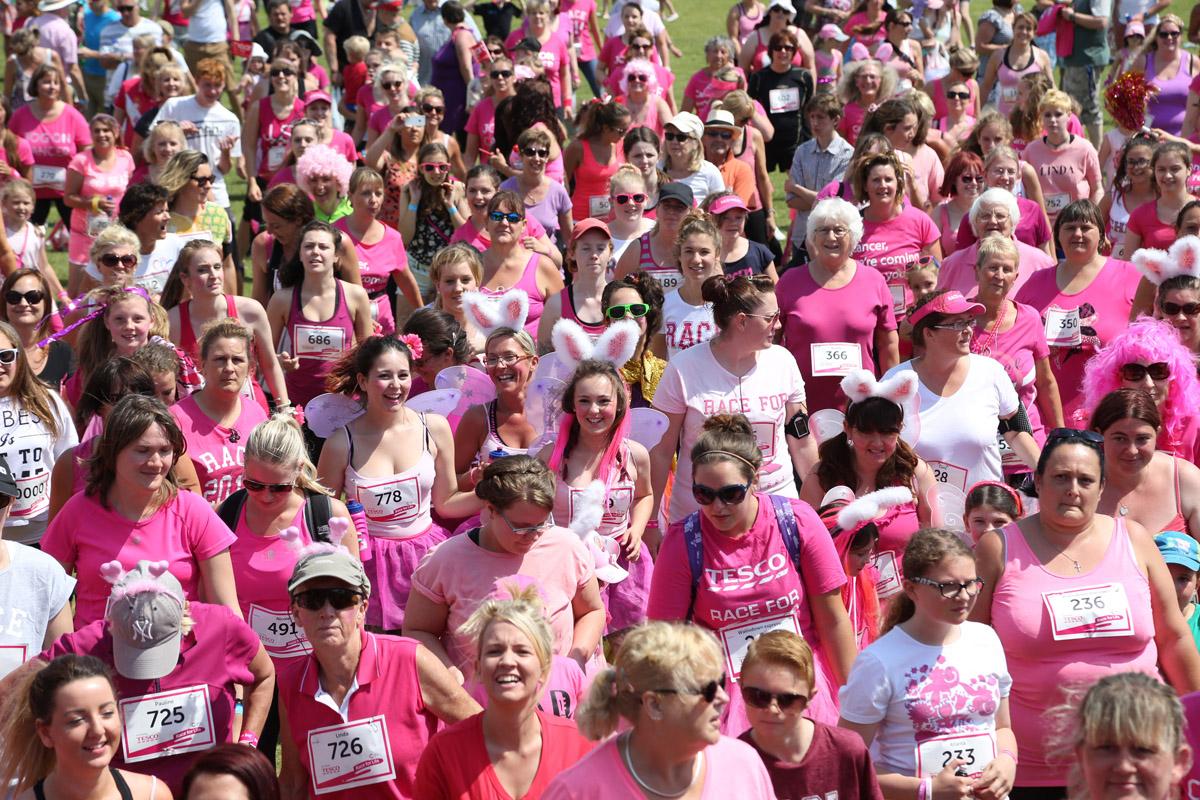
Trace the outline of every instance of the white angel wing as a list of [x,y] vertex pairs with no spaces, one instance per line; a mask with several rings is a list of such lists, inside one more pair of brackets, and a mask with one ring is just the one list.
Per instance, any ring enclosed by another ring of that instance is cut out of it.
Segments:
[[435,389],[423,393],[407,401],[406,405],[414,411],[432,413],[447,416],[455,413],[462,400],[462,393],[455,389]]
[[441,370],[436,377],[434,383],[436,389],[452,389],[460,392],[460,411],[471,405],[481,405],[495,399],[496,393],[494,384],[486,373],[468,366],[454,366]]
[[305,421],[312,432],[322,439],[327,438],[339,429],[363,414],[366,410],[360,403],[352,398],[340,393],[324,393],[310,400],[303,408]]
[[606,584],[613,584],[618,583],[626,579],[630,573],[618,564],[620,545],[616,538],[601,537],[597,533],[593,532],[586,538],[585,542],[593,556],[595,573],[598,579]]
[[815,434],[820,445],[843,431],[844,413],[835,409],[822,409],[810,415],[809,422],[811,432]]
[[942,513],[943,526],[949,530],[960,531],[965,531],[965,508],[966,496],[964,492],[955,485],[938,483],[936,489],[936,499],[940,506]]
[[629,436],[649,450],[658,445],[670,422],[664,413],[651,408],[641,407],[630,410],[631,420]]

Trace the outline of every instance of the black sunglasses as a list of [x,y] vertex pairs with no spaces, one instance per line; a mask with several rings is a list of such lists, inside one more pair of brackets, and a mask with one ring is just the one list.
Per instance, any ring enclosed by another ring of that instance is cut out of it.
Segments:
[[1054,428],[1047,436],[1043,451],[1055,444],[1067,442],[1075,442],[1102,449],[1104,440],[1102,435],[1094,431],[1069,428]]
[[718,138],[724,140],[731,140],[733,137],[733,132],[725,129],[706,129],[705,135],[714,138]]
[[293,594],[293,600],[299,607],[311,611],[320,611],[325,605],[327,601],[334,610],[343,610],[360,603],[362,596],[360,591],[349,588],[336,587],[334,588],[313,589]]
[[1195,302],[1191,302],[1180,304],[1168,301],[1161,304],[1161,308],[1165,316],[1174,316],[1182,313],[1188,316],[1195,316],[1200,315],[1200,303]]
[[749,488],[749,484],[732,484],[715,489],[699,484],[693,484],[692,491],[694,499],[701,505],[707,506],[719,499],[724,505],[737,505],[744,501]]
[[290,77],[296,74],[294,70],[288,69],[272,69],[270,72],[270,77]]
[[795,52],[796,48],[790,45],[777,45],[770,48],[770,52]]
[[427,115],[444,115],[445,111],[445,106],[437,106],[426,103],[421,105],[422,111]]
[[694,695],[702,697],[706,703],[710,704],[715,700],[718,690],[726,688],[727,680],[727,676],[723,674],[719,680],[714,680],[707,683],[703,687],[688,689],[663,689],[649,690],[657,693],[668,694],[675,694]]
[[608,318],[614,320],[622,319],[627,317],[638,318],[645,316],[650,309],[649,304],[643,303],[631,303],[629,304],[615,305],[608,308],[605,313]]
[[8,304],[16,305],[23,301],[31,306],[39,304],[46,298],[46,294],[40,290],[32,290],[21,293],[15,290],[8,290],[5,294],[5,299]]
[[945,96],[949,99],[966,100],[970,98],[970,92],[957,92],[947,91]]
[[1171,369],[1169,364],[1165,362],[1157,362],[1149,365],[1145,365],[1138,363],[1126,363],[1120,369],[1120,373],[1123,380],[1131,382],[1142,382],[1148,373],[1152,380],[1159,381],[1167,380],[1171,375]]
[[1179,38],[1181,35],[1181,31],[1177,30],[1173,31],[1166,31],[1160,30],[1156,33],[1158,38]]
[[664,141],[686,142],[692,138],[689,134],[679,133],[668,131],[664,133]]
[[494,70],[489,73],[491,78],[495,80],[511,78],[514,73],[512,70]]
[[292,491],[295,483],[273,484],[265,483],[243,477],[242,482],[244,488],[250,492],[260,492],[267,491],[278,494]]
[[213,175],[207,176],[197,176],[193,175],[191,179],[195,180],[200,186],[211,185],[214,183],[215,179]]
[[126,13],[130,13],[137,7],[131,5],[129,6],[125,6],[117,7],[117,11],[122,14]]
[[756,687],[748,686],[743,686],[741,690],[742,696],[746,703],[752,707],[760,709],[768,709],[772,701],[776,702],[780,710],[784,711],[799,703],[799,709],[802,710],[807,707],[809,700],[808,696],[792,693],[772,693]]
[[549,157],[550,153],[549,149],[544,148],[526,147],[521,152],[524,157],[531,158],[539,158],[546,159]]

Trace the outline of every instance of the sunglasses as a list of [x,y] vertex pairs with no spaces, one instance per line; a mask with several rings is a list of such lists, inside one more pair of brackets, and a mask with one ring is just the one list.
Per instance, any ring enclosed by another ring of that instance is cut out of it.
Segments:
[[1145,365],[1137,363],[1127,363],[1120,368],[1120,375],[1123,380],[1131,382],[1142,382],[1148,374],[1152,380],[1157,381],[1167,380],[1171,375],[1171,369],[1169,364],[1165,362],[1157,362],[1149,365]]
[[772,693],[756,687],[743,686],[741,690],[743,698],[748,705],[760,709],[768,709],[773,701],[777,704],[780,710],[784,711],[799,703],[799,710],[806,708],[809,701],[808,696],[792,693]]
[[755,314],[746,312],[742,312],[748,317],[753,317],[767,320],[768,326],[774,326],[779,320],[781,316],[781,311],[778,310],[769,315],[763,314]]
[[420,165],[423,170],[429,173],[436,172],[444,174],[449,172],[450,166],[448,163],[441,163],[425,162]]
[[527,147],[522,150],[521,152],[524,157],[531,158],[538,158],[545,159],[549,157],[550,153],[548,149],[543,148]]
[[1180,38],[1182,32],[1178,30],[1172,31],[1167,31],[1159,30],[1156,37],[1165,39],[1170,38]]
[[512,78],[514,72],[511,70],[496,70],[489,73],[491,79],[495,80]]
[[693,484],[692,493],[695,500],[701,505],[707,506],[719,499],[723,505],[736,505],[743,502],[749,489],[749,484],[732,484],[715,489],[699,484]]
[[15,362],[19,351],[15,348],[0,350],[0,364],[11,364]]
[[619,194],[615,196],[616,202],[620,205],[624,205],[630,202],[639,203],[644,203],[647,199],[647,195],[643,193],[636,193],[632,194]]
[[967,100],[971,97],[969,92],[955,92],[947,91],[946,94],[946,98],[954,100]]
[[638,74],[630,74],[626,76],[629,83],[648,83],[649,79],[648,75]]
[[943,598],[954,598],[961,592],[965,592],[968,597],[976,597],[984,584],[983,579],[977,578],[963,582],[950,581],[940,582],[922,577],[912,577],[907,579],[912,582],[937,588]]
[[277,494],[289,492],[293,490],[295,485],[294,482],[290,483],[273,484],[265,483],[243,477],[242,482],[244,488],[250,492],[260,492],[267,491]]
[[1188,316],[1195,316],[1200,315],[1200,303],[1194,302],[1190,302],[1182,304],[1171,302],[1163,302],[1161,306],[1164,316],[1174,316],[1182,313]]
[[648,43],[631,43],[628,47],[628,49],[635,50],[647,50],[651,49],[652,45]]
[[608,308],[605,313],[608,319],[619,320],[627,317],[636,318],[640,318],[646,316],[650,309],[650,305],[646,303],[628,303],[630,304],[615,305]]
[[663,689],[649,690],[663,694],[679,694],[699,696],[704,699],[705,703],[711,704],[715,700],[718,690],[722,690],[726,688],[727,680],[727,676],[723,674],[720,679],[711,681],[699,688],[681,689]]
[[710,129],[705,131],[705,135],[712,138],[718,138],[727,141],[733,139],[733,131]]
[[690,135],[682,133],[677,133],[668,131],[664,133],[664,141],[686,142],[692,139]]
[[213,184],[215,180],[214,176],[192,176],[192,180],[195,180],[199,185],[204,186]]
[[443,116],[445,112],[445,106],[437,106],[429,104],[422,104],[421,107],[422,111],[427,115]]
[[778,45],[770,48],[771,52],[795,52],[796,48],[790,45]]
[[17,305],[23,301],[31,306],[39,304],[46,298],[46,294],[40,290],[32,290],[21,293],[15,290],[10,290],[5,293],[5,299],[8,304],[13,305]]
[[514,225],[521,221],[524,217],[520,213],[512,212],[493,211],[488,213],[488,218],[494,222],[506,221],[510,224]]
[[404,83],[400,81],[388,81],[380,84],[385,91],[392,91],[404,88]]
[[135,255],[123,255],[119,256],[111,253],[106,253],[99,257],[98,262],[102,265],[109,268],[115,268],[119,265],[127,269],[132,269],[138,264],[138,257]]
[[960,320],[950,323],[930,325],[930,329],[947,330],[951,330],[959,333],[976,327],[976,322],[973,320]]
[[293,595],[293,601],[301,608],[311,611],[320,611],[327,603],[335,610],[344,610],[361,603],[362,593],[356,589],[336,587],[337,588],[312,589]]
[[122,14],[128,13],[132,13],[137,6],[125,6],[117,7],[117,11]]
[[1055,428],[1048,434],[1043,449],[1043,453],[1059,444],[1070,443],[1076,443],[1091,447],[1102,454],[1104,441],[1103,436],[1095,431],[1066,428]]
[[270,77],[274,78],[279,77],[291,77],[296,75],[296,72],[290,69],[272,69],[270,72]]
[[508,526],[512,533],[520,535],[532,535],[544,532],[553,526],[554,522],[552,517],[548,517],[545,521],[537,525],[524,527],[517,527],[505,516],[503,512],[497,509],[497,514]]

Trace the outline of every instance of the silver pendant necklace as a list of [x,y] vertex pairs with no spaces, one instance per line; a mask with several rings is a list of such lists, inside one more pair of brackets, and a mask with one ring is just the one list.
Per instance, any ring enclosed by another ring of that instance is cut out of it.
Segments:
[[683,789],[675,792],[664,792],[649,785],[638,775],[633,765],[629,750],[629,737],[627,733],[620,742],[620,749],[624,763],[630,775],[641,789],[654,796],[670,798],[678,798],[684,796],[694,785],[699,775],[703,755],[698,753],[694,763],[692,778]]

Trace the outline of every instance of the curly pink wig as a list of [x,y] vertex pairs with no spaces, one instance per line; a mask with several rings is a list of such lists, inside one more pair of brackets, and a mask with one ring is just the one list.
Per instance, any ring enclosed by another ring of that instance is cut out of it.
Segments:
[[1163,430],[1160,434],[1160,442],[1173,448],[1181,444],[1188,418],[1200,405],[1200,381],[1197,377],[1196,362],[1191,351],[1180,340],[1174,327],[1164,321],[1140,317],[1092,358],[1085,367],[1083,379],[1084,408],[1088,417],[1107,394],[1121,387],[1120,368],[1127,363],[1139,362],[1148,364],[1166,362],[1171,368],[1171,377],[1162,409]]
[[295,169],[298,184],[306,193],[310,193],[309,180],[315,176],[328,176],[336,179],[342,196],[347,196],[349,189],[349,181],[354,166],[348,162],[345,157],[328,145],[313,143],[297,161]]
[[628,96],[628,74],[632,73],[648,76],[647,88],[650,95],[654,96],[659,84],[654,66],[649,60],[642,58],[634,58],[626,62],[621,76],[618,82],[620,91],[622,95]]

